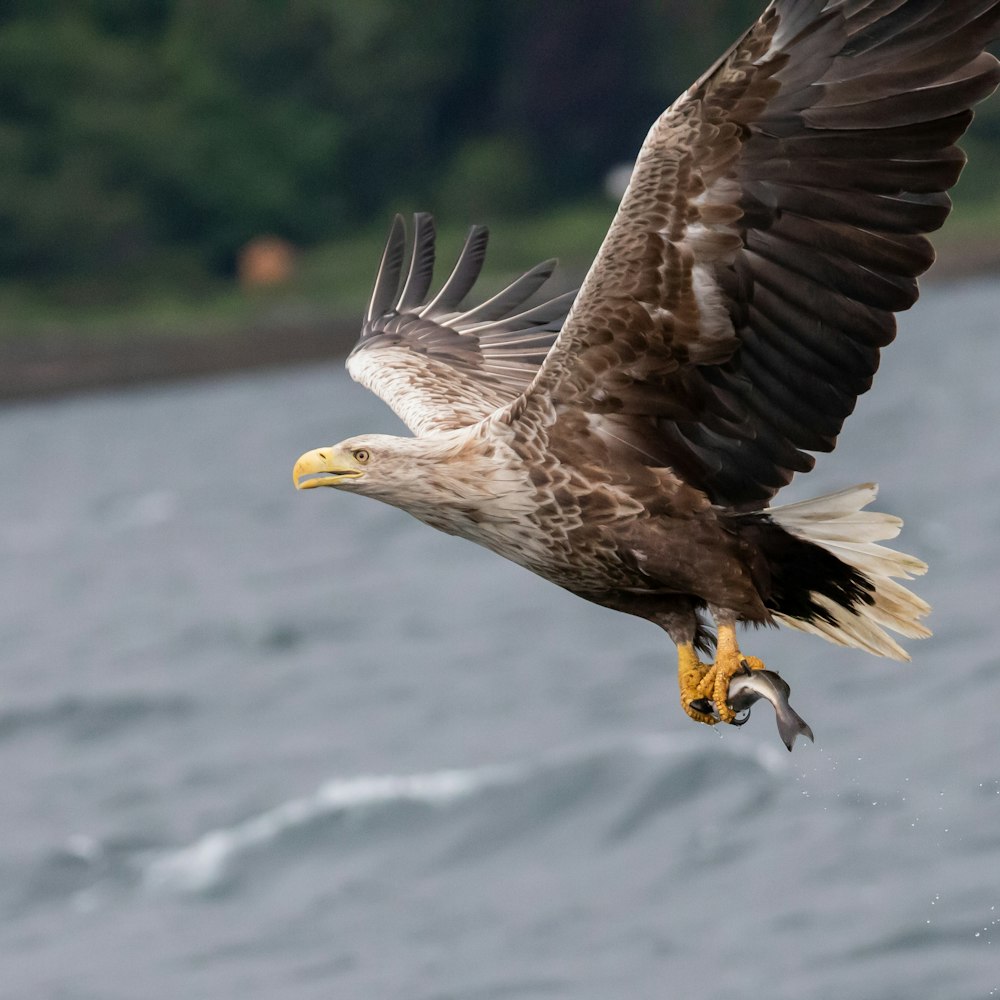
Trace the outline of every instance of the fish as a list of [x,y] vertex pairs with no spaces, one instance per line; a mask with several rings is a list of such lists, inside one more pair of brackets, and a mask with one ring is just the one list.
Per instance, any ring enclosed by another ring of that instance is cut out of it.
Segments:
[[[744,717],[737,719],[733,724],[743,726],[748,720],[751,706],[762,698],[769,700],[775,709],[778,732],[787,749],[791,752],[796,738],[801,735],[814,742],[813,730],[792,708],[789,702],[790,686],[778,673],[764,669],[754,670],[748,668],[733,677],[728,688],[727,700],[730,708],[738,714],[747,713]],[[716,707],[710,699],[701,699],[694,707],[709,714],[719,717]]]

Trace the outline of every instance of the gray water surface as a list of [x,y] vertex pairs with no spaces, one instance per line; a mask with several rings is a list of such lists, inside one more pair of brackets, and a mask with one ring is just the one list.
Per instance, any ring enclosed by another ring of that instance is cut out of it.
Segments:
[[785,752],[766,705],[740,730],[714,731],[689,723],[677,705],[674,651],[655,627],[587,605],[474,546],[436,533],[391,508],[331,491],[293,492],[289,471],[299,453],[361,431],[394,431],[395,418],[336,366],[245,376],[0,409],[0,996],[29,1000],[297,1000],[301,998],[444,1000],[767,997],[771,1000],[959,1000],[1000,996],[1000,336],[1000,288],[978,283],[931,290],[912,314],[834,454],[787,492],[790,500],[877,478],[883,484],[878,506],[908,520],[899,545],[932,563],[916,589],[934,604],[934,639],[911,645],[912,665],[889,663],[786,631],[748,635],[744,646],[783,673],[818,742]]

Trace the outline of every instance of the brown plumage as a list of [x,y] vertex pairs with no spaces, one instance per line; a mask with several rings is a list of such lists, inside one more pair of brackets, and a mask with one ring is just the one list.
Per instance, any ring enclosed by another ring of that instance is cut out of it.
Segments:
[[[929,608],[896,581],[924,571],[920,561],[876,544],[898,533],[898,519],[862,510],[876,495],[869,485],[790,507],[767,507],[777,490],[815,463],[810,452],[829,451],[896,332],[895,314],[917,300],[917,279],[935,259],[926,234],[943,225],[965,157],[955,144],[971,122],[973,106],[1000,83],[1000,65],[983,47],[1000,33],[1000,0],[775,0],[730,51],[654,123],[640,151],[629,187],[580,292],[523,308],[551,274],[554,262],[543,263],[482,306],[463,308],[486,254],[487,230],[475,227],[443,289],[427,302],[434,259],[434,227],[428,215],[418,215],[408,273],[400,288],[405,252],[403,221],[394,221],[350,373],[384,398],[418,436],[412,439],[368,435],[304,455],[295,469],[296,485],[348,487],[402,507],[436,527],[480,542],[585,598],[657,622],[678,643],[683,707],[697,721],[717,721],[697,699],[708,696],[725,722],[728,681],[744,661],[732,634],[736,622],[788,624],[880,655],[907,656],[886,630],[915,638],[928,634],[918,620]],[[712,667],[699,663],[693,649],[711,649],[706,609],[719,627],[719,651]]]

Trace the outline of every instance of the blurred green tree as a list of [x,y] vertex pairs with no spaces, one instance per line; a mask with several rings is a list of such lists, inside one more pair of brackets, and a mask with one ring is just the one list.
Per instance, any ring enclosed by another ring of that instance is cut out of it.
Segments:
[[[633,156],[653,117],[717,56],[760,11],[764,0],[704,0],[696,5],[650,0],[504,0],[434,0],[60,0],[5,0],[0,10],[0,275],[38,283],[81,284],[103,297],[152,275],[196,285],[205,275],[230,273],[240,246],[265,232],[305,245],[344,234],[394,209],[418,205],[462,217],[514,216],[597,192],[608,168]],[[977,142],[1000,143],[1000,111],[991,111]]]

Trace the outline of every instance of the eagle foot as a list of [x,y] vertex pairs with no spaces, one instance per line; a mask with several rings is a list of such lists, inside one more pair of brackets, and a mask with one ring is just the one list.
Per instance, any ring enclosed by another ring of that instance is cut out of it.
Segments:
[[713,669],[711,665],[700,662],[693,644],[683,644],[678,647],[678,675],[681,705],[686,714],[694,721],[709,725],[715,725],[719,720],[713,712],[711,703],[704,695],[701,690],[704,679]]
[[737,724],[737,714],[728,704],[730,682],[737,674],[766,669],[764,664],[759,658],[744,656],[740,651],[736,640],[735,625],[720,624],[718,631],[718,640],[716,661],[700,680],[698,691],[698,698],[710,698],[722,723]]
[[678,674],[681,704],[686,714],[696,722],[712,725],[722,722],[739,726],[747,720],[738,716],[728,703],[729,685],[737,674],[766,669],[764,663],[756,657],[744,656],[736,643],[734,626],[720,626],[717,657],[714,664],[704,664],[699,659],[692,644],[682,644],[678,649]]

